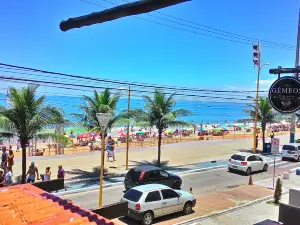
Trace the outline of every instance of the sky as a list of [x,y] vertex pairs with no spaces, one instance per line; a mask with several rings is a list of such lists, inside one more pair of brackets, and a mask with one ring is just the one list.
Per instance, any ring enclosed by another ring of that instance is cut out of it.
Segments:
[[[0,62],[48,70],[93,77],[186,87],[217,89],[254,90],[256,86],[257,71],[252,62],[252,46],[213,38],[198,34],[205,31],[165,21],[172,18],[159,14],[154,13],[141,15],[138,17],[193,31],[188,32],[161,25],[133,17],[123,18],[105,23],[63,32],[59,29],[59,24],[62,20],[103,10],[103,8],[92,5],[79,0],[33,0],[29,1],[15,0],[0,0]],[[296,40],[299,6],[299,0],[254,0],[250,1],[232,0],[225,1],[207,0],[191,0],[159,11],[182,19],[234,33],[274,42],[296,45]],[[267,89],[275,77],[267,71],[278,66],[287,67],[294,67],[295,61],[295,50],[278,49],[268,48],[262,45],[262,63],[270,63],[270,67],[263,67],[261,75],[261,88]],[[109,8],[113,6],[105,0],[86,0],[92,3]],[[124,4],[124,0],[108,0],[117,4]],[[6,87],[7,83],[0,81],[0,88]],[[150,15],[158,16],[165,19],[156,18]],[[181,19],[176,22],[183,23]]]

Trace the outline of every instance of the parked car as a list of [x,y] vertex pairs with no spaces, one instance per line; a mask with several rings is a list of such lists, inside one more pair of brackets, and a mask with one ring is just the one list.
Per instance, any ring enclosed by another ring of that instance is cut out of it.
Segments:
[[128,190],[133,187],[140,185],[155,183],[156,184],[162,184],[170,187],[176,189],[180,189],[182,182],[181,178],[179,176],[171,174],[160,168],[153,166],[139,166],[129,170],[125,177],[124,184],[126,190]]
[[193,208],[196,204],[196,199],[194,195],[188,192],[180,190],[174,190],[165,185],[157,184],[148,184],[135,187],[127,191],[121,199],[122,203],[124,201],[128,202],[128,211],[127,216],[133,219],[141,221],[141,223],[145,225],[149,225],[153,223],[154,218],[181,211],[186,215],[191,213]]
[[259,171],[267,171],[268,169],[268,163],[258,155],[256,154],[242,153],[238,153],[231,156],[228,161],[228,170],[231,172],[236,170],[241,171],[246,173],[246,175],[250,175],[252,172]]
[[282,150],[282,159],[283,161],[287,159],[291,159],[296,160],[299,162],[300,162],[300,143],[291,143],[289,144],[283,145]]

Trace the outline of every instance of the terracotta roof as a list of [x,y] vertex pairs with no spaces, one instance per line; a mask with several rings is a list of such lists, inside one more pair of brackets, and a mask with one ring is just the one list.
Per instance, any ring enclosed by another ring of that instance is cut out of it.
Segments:
[[101,225],[114,225],[114,223],[88,210],[81,208],[76,205],[44,191],[29,184],[22,185],[19,185],[1,188],[0,189],[0,225],[24,225],[28,224],[35,225]]

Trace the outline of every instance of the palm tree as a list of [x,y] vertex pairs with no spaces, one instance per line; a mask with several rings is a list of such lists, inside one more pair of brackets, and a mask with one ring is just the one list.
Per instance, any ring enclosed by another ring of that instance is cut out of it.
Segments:
[[14,87],[9,88],[7,97],[9,104],[8,108],[1,107],[0,114],[0,131],[1,135],[7,137],[16,136],[20,141],[22,152],[22,183],[25,183],[26,175],[26,144],[30,142],[35,136],[45,128],[50,125],[60,123],[64,121],[63,117],[63,113],[55,107],[51,106],[45,106],[45,96],[36,97],[36,91],[39,86],[30,86],[19,89],[13,88]]
[[168,96],[162,91],[155,90],[152,100],[149,96],[144,96],[144,100],[146,104],[145,106],[145,110],[141,109],[134,110],[131,112],[133,117],[143,121],[148,121],[151,126],[155,126],[158,130],[158,152],[157,165],[160,166],[161,158],[161,147],[162,133],[170,126],[184,126],[191,125],[191,123],[183,121],[176,119],[180,116],[187,116],[193,114],[189,111],[184,109],[180,109],[174,110],[176,102],[174,98],[175,93]]
[[117,94],[113,95],[110,93],[109,89],[106,88],[102,93],[98,93],[95,89],[93,97],[87,96],[84,95],[83,98],[84,104],[79,106],[80,110],[84,112],[80,114],[71,114],[74,116],[79,119],[79,124],[82,124],[81,125],[89,130],[89,132],[96,131],[101,131],[101,125],[98,120],[96,114],[99,113],[110,113],[114,116],[113,117],[108,124],[106,129],[105,132],[109,129],[111,129],[114,124],[121,118],[122,118],[126,115],[122,113],[118,115],[116,115],[117,104],[119,100],[120,96],[120,95]]
[[[274,112],[273,108],[270,103],[268,99],[268,98],[259,97],[258,104],[258,111],[257,118],[260,123],[261,123],[263,138],[262,137],[263,145],[264,147],[265,141],[265,133],[267,124],[275,121],[277,116],[277,113]],[[249,109],[245,109],[244,112],[248,114],[255,120],[255,105],[249,105]]]

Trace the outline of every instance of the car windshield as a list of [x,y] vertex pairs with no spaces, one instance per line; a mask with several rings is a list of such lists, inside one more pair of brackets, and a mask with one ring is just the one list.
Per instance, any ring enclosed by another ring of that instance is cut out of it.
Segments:
[[284,145],[282,149],[283,150],[296,150],[295,146],[291,145]]
[[132,180],[130,181],[138,181],[140,177],[141,173],[141,171],[133,169],[129,170],[129,171],[126,176],[128,178]]
[[231,158],[238,161],[245,161],[245,156],[241,156],[241,155],[234,154]]
[[143,193],[134,189],[133,189],[129,190],[129,191],[125,193],[123,197],[128,200],[130,201],[137,202],[139,201]]

